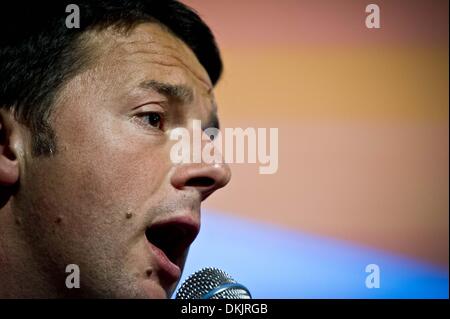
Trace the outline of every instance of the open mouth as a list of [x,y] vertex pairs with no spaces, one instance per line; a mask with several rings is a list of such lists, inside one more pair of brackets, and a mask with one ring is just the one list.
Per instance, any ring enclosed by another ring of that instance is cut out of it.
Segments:
[[161,251],[171,263],[181,269],[184,265],[185,258],[189,247],[196,237],[199,231],[199,225],[193,222],[189,222],[184,220],[177,220],[173,219],[168,221],[154,224],[147,228],[145,232],[146,237],[149,243]]

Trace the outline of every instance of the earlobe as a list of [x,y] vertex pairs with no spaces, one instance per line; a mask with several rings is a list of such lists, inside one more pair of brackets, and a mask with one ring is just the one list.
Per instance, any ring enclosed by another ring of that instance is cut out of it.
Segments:
[[0,186],[11,186],[15,184],[19,179],[19,167],[18,158],[16,155],[16,151],[12,145],[14,145],[12,138],[18,133],[14,131],[18,129],[18,124],[12,117],[8,112],[4,112],[4,110],[0,110]]
[[2,156],[0,156],[0,185],[4,186],[8,186],[13,185],[18,181],[19,175],[19,169],[17,160],[13,161],[7,159]]

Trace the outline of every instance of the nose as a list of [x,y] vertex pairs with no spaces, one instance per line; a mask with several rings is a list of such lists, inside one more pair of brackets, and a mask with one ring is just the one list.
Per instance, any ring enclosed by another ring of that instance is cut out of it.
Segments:
[[224,163],[214,163],[210,164],[204,163],[191,163],[187,164],[181,164],[176,167],[171,179],[171,184],[178,189],[184,189],[191,188],[195,189],[200,193],[202,201],[214,192],[228,184],[231,177],[231,171],[228,165]]

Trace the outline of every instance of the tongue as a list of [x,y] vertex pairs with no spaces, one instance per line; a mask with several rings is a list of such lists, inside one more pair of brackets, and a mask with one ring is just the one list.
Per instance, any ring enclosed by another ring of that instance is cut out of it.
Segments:
[[180,232],[176,229],[172,227],[165,228],[161,227],[161,228],[148,229],[146,232],[146,236],[148,241],[163,251],[172,262],[176,264],[177,252],[177,248],[179,248],[182,236]]

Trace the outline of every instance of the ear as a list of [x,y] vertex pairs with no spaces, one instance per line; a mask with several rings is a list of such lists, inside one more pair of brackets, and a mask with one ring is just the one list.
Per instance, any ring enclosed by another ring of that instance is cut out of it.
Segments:
[[0,185],[7,186],[13,186],[19,179],[19,172],[18,149],[22,143],[19,143],[18,139],[20,139],[20,125],[14,118],[12,112],[4,109],[0,109]]

